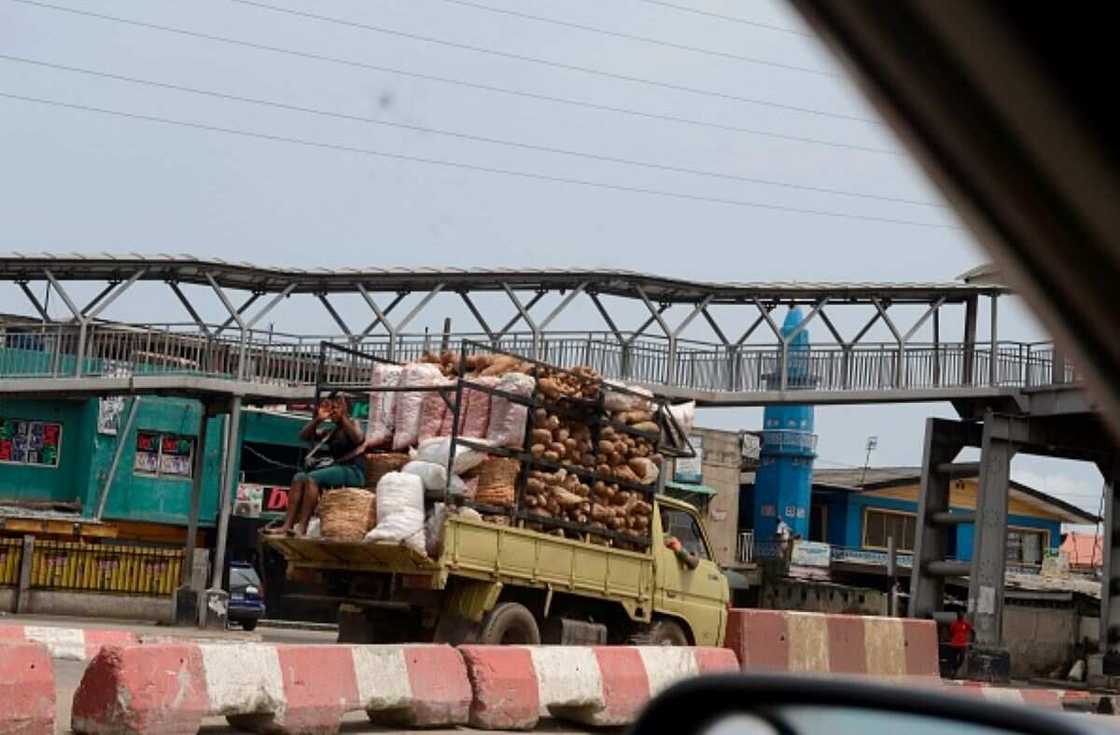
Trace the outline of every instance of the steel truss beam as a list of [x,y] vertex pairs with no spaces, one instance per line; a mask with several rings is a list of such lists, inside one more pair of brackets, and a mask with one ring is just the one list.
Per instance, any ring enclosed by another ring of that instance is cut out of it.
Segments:
[[[0,279],[11,279],[26,293],[33,310],[43,318],[49,311],[28,289],[29,280],[46,280],[78,323],[87,322],[138,280],[164,279],[205,338],[214,338],[235,327],[244,342],[250,329],[282,298],[302,294],[316,298],[332,326],[319,332],[337,330],[354,345],[383,329],[389,336],[389,354],[397,355],[409,325],[424,315],[429,326],[449,315],[424,313],[434,296],[446,290],[457,294],[490,343],[497,344],[521,326],[532,335],[532,354],[539,356],[559,318],[585,294],[622,350],[621,361],[628,369],[654,324],[658,330],[647,339],[663,340],[668,349],[653,348],[666,359],[655,368],[667,382],[711,369],[687,338],[701,316],[718,340],[707,352],[727,358],[718,371],[726,373],[727,390],[737,390],[746,374],[739,357],[751,348],[748,341],[773,345],[780,375],[775,375],[775,389],[789,389],[788,363],[791,340],[816,319],[825,324],[812,347],[817,350],[839,349],[835,359],[845,387],[856,378],[866,384],[870,364],[864,355],[857,364],[855,352],[876,323],[885,323],[894,345],[883,350],[883,382],[904,390],[912,379],[937,388],[943,384],[940,311],[954,305],[965,308],[964,349],[954,347],[962,376],[953,375],[947,384],[994,385],[1005,379],[1016,385],[1017,376],[999,374],[1025,361],[1010,362],[997,351],[975,342],[977,298],[988,295],[994,302],[1004,289],[966,284],[835,284],[775,283],[727,284],[687,281],[622,271],[414,271],[393,270],[285,271],[186,259],[84,259],[82,268],[67,258],[45,259],[54,267],[31,271],[22,266],[42,260],[0,257]],[[201,282],[215,292],[227,313],[218,326],[207,325],[180,286]],[[360,293],[374,317],[361,331],[336,305],[335,294]],[[907,357],[917,334],[933,320],[932,374]],[[102,291],[80,310],[64,287],[65,278],[89,280],[104,279]],[[872,311],[861,328],[850,339],[837,327],[836,309]],[[642,304],[645,315],[636,327],[625,325],[605,295]],[[805,306],[808,311],[794,333],[783,339],[776,309],[782,306]],[[481,308],[478,293],[503,293],[514,308],[510,318],[501,306]],[[923,304],[922,315],[911,324],[900,324],[892,307]],[[406,297],[414,293],[420,298],[405,317],[394,323],[389,320]],[[1003,360],[990,360],[984,376],[973,376],[975,360],[994,354]],[[560,296],[547,313],[538,313],[539,304],[552,292]],[[271,303],[250,319],[258,300],[271,295]],[[373,300],[376,293],[393,293],[387,306]],[[669,310],[676,305],[687,306],[678,321]],[[992,335],[998,337],[995,308],[992,304]],[[757,383],[757,364],[745,368]],[[771,337],[761,338],[758,329],[765,323]],[[237,290],[249,291],[235,308]]]

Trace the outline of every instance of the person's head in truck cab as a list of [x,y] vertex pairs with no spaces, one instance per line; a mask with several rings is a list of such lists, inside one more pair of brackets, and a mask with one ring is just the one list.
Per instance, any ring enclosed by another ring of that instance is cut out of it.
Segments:
[[671,519],[671,512],[666,508],[662,507],[660,514],[661,524],[665,547],[672,551],[680,562],[690,570],[698,567],[700,560],[698,556],[685,548],[680,539],[672,534]]

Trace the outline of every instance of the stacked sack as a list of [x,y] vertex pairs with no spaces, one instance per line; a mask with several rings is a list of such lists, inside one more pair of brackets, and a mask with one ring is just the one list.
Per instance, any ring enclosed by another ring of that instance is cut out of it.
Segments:
[[[648,538],[653,505],[647,499],[662,470],[663,460],[657,450],[663,427],[650,391],[603,380],[592,368],[582,367],[567,371],[531,364],[509,355],[475,354],[462,359],[447,351],[404,366],[376,365],[372,379],[369,441],[380,450],[369,456],[371,481],[377,480],[377,526],[365,537],[371,541],[403,543],[422,553],[425,546],[424,497],[454,494],[476,501],[485,521],[508,523],[520,489],[522,509],[541,521],[528,526],[564,535],[545,519],[563,520],[587,531],[610,532],[639,541]],[[524,474],[520,461],[458,444],[452,459],[450,436],[453,432],[475,444],[528,451],[534,461]],[[426,544],[429,553],[438,548],[443,519],[450,510],[438,507],[429,514]],[[686,433],[694,415],[694,403],[669,409]],[[456,379],[462,379],[459,425],[453,427]],[[506,396],[538,399],[544,406],[532,410]],[[611,543],[592,533],[592,541],[632,546],[616,536]],[[417,388],[394,393],[375,390],[383,387]]]

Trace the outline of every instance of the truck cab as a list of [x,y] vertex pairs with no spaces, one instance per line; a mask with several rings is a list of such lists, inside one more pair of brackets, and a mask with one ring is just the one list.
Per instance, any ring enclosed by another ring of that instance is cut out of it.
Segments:
[[[706,531],[695,507],[682,501],[660,496],[654,522],[654,539],[661,539],[654,549],[655,580],[658,592],[655,607],[664,620],[679,620],[688,625],[692,645],[718,645],[722,643],[726,622],[729,591],[727,579],[714,561]],[[675,538],[687,553],[695,557],[699,563],[693,570],[683,563],[667,545],[670,538]],[[649,641],[656,644],[677,643],[666,639],[663,633],[662,638]]]

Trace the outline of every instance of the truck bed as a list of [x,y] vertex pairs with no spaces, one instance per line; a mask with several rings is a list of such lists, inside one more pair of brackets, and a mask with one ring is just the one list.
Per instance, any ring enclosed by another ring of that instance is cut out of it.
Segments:
[[297,567],[360,572],[429,575],[436,578],[438,587],[444,586],[449,575],[550,589],[554,591],[615,600],[623,604],[634,618],[648,618],[652,610],[653,556],[559,537],[535,531],[449,516],[445,524],[441,557],[432,560],[398,544],[338,542],[320,539],[292,538],[272,538],[265,541]]

